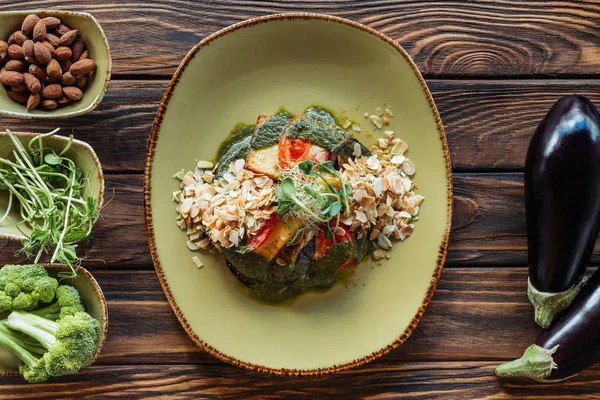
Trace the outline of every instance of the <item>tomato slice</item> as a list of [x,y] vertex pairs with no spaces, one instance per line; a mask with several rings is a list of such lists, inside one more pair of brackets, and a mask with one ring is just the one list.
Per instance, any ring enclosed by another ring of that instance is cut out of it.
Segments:
[[271,234],[274,230],[277,225],[278,219],[277,214],[273,213],[260,230],[254,235],[248,235],[248,242],[252,249],[255,249],[261,245]]
[[329,152],[311,143],[307,140],[302,138],[289,138],[285,133],[280,137],[278,154],[279,156],[279,165],[284,168],[291,168],[300,161],[309,160],[320,162],[321,161],[326,161],[329,156]]
[[[353,239],[351,232],[343,225],[339,225],[344,229],[344,235],[338,235],[333,239],[326,239],[323,229],[319,230],[315,239],[315,245],[316,249],[314,259],[317,260],[326,256],[334,243],[342,243],[348,241],[352,241]],[[348,264],[352,260],[351,258],[345,262],[340,269]]]

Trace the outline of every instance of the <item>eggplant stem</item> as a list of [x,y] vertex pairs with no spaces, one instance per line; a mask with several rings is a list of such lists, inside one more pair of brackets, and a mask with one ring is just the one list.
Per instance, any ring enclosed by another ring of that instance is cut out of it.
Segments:
[[534,344],[528,347],[521,358],[508,362],[497,367],[495,371],[496,375],[503,378],[520,377],[530,378],[539,382],[552,382],[546,379],[552,372],[552,370],[557,368],[557,364],[553,360],[552,355],[559,349],[559,344],[549,350]]
[[580,282],[565,291],[556,293],[542,292],[537,290],[531,282],[531,279],[528,279],[528,288],[527,292],[530,302],[534,306],[535,318],[536,323],[545,329],[549,328],[555,318],[570,306],[575,297],[583,287],[587,281],[587,277],[583,277]]

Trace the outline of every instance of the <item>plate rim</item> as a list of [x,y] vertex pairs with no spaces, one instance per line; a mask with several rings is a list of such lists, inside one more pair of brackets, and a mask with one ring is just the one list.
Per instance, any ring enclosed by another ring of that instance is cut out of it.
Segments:
[[[443,124],[432,96],[418,68],[409,55],[400,45],[386,35],[372,28],[344,18],[324,14],[308,13],[279,13],[245,20],[229,26],[208,36],[195,45],[187,54],[179,65],[167,87],[157,110],[150,136],[144,171],[144,186],[143,190],[145,218],[145,223],[151,257],[162,288],[173,311],[186,333],[195,344],[216,358],[245,369],[278,375],[297,376],[311,376],[329,374],[360,366],[381,357],[400,345],[409,337],[422,317],[436,289],[446,257],[452,218],[452,202],[453,198],[451,165],[449,151]],[[192,329],[173,297],[158,256],[155,241],[151,205],[151,184],[154,155],[163,118],[174,90],[187,66],[199,51],[216,39],[236,31],[263,23],[285,20],[317,20],[342,24],[375,36],[394,48],[410,66],[418,80],[427,98],[430,109],[434,116],[445,162],[447,202],[445,231],[439,248],[435,269],[428,289],[417,312],[400,337],[390,344],[368,355],[346,363],[322,368],[306,369],[272,368],[239,360],[218,350],[202,340]]]

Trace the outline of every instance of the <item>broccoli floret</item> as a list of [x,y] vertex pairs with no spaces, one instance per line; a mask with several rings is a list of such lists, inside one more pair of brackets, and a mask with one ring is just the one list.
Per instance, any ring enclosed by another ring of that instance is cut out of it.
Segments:
[[[8,317],[4,331],[0,329],[0,344],[10,350],[22,360],[19,370],[28,382],[43,382],[51,376],[61,376],[68,373],[73,373],[88,365],[95,355],[100,337],[100,327],[99,322],[85,312],[78,312],[73,315],[67,315],[56,322],[27,312],[19,311],[14,311]],[[46,351],[39,357],[35,347],[21,339],[21,343],[17,340],[23,333],[40,344]],[[0,322],[0,327],[4,326]]]
[[78,291],[74,287],[66,285],[60,285],[56,291],[56,302],[44,308],[39,309],[31,312],[34,314],[44,318],[50,319],[55,321],[69,315],[74,315],[75,313],[85,311]]
[[[49,303],[54,299],[56,291],[58,287],[58,282],[55,278],[49,277],[44,267],[40,265],[7,265],[0,269],[0,312],[11,310],[32,310],[38,307],[39,302]],[[11,304],[7,305],[10,297]]]

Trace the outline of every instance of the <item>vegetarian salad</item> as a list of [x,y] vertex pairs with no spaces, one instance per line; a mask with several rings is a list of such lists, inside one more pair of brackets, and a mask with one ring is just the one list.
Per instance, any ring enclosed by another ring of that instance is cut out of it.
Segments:
[[[403,241],[413,232],[423,198],[415,192],[417,188],[411,178],[415,173],[415,164],[405,156],[408,145],[389,131],[369,149],[346,131],[352,125],[348,120],[342,127],[331,113],[321,107],[312,107],[297,117],[285,111],[272,115],[260,115],[255,124],[238,127],[221,146],[214,162],[199,160],[194,170],[186,173],[182,170],[174,176],[181,180],[180,190],[173,193],[172,198],[177,204],[177,225],[188,235],[187,246],[190,250],[205,250],[223,253],[231,272],[261,300],[268,303],[279,303],[292,298],[309,289],[332,287],[340,271],[358,262],[370,252],[375,259],[386,259],[394,241]],[[192,258],[199,269],[203,265],[198,257]]]

